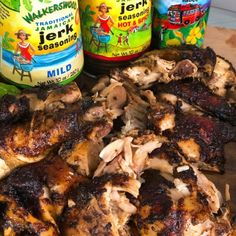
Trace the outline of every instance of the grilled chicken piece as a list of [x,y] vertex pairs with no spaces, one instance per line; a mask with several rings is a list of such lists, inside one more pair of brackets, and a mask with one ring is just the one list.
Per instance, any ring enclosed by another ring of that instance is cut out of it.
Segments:
[[72,140],[68,142],[65,142],[62,146],[59,151],[60,156],[70,165],[74,168],[73,169],[77,171],[77,173],[82,175],[91,177],[98,166],[99,162],[99,154],[103,147],[103,143],[102,140],[97,142],[90,140],[86,140],[82,141],[78,140]]
[[229,124],[217,121],[205,116],[199,116],[195,114],[179,113],[176,117],[175,121],[176,125],[173,132],[167,132],[167,136],[172,140],[170,141],[177,143],[179,147],[182,152],[186,157],[188,161],[193,162],[197,162],[200,168],[203,169],[218,171],[223,171],[224,161],[224,145],[231,141],[236,141],[236,127],[233,127]]
[[157,90],[162,93],[172,94],[184,100],[185,102],[190,104],[207,113],[225,121],[229,121],[232,125],[236,125],[236,105],[228,103],[225,99],[219,96],[212,93],[201,81],[188,79],[187,80],[177,81],[173,81],[167,84],[161,86],[159,85],[157,86]]
[[71,168],[68,167],[65,162],[61,160],[58,156],[51,155],[46,159],[40,162],[16,169],[5,179],[0,182],[0,207],[1,211],[0,216],[0,232],[2,232],[3,236],[14,235],[32,235],[30,234],[45,236],[59,235],[59,231],[56,223],[57,217],[61,214],[64,207],[67,203],[67,194],[73,185],[85,180],[84,178],[76,175]]
[[[165,130],[173,129],[175,126],[175,116],[176,116],[174,107],[168,103],[158,102],[152,106],[149,110],[148,115],[149,126],[155,130],[158,134],[162,134]],[[154,129],[153,127],[154,125]]]
[[[180,178],[184,182],[187,180],[189,184],[197,184],[203,193],[208,197],[207,201],[210,207],[214,213],[218,212],[222,202],[221,195],[212,182],[211,182],[200,172],[198,170],[194,165],[190,164],[180,152],[175,144],[169,142],[165,142],[160,148],[156,149],[150,154],[145,169],[147,170],[151,169],[158,170],[162,175],[162,176],[168,180],[174,180],[174,178]],[[180,185],[179,191],[172,192],[172,197],[177,198],[181,197],[181,187]],[[192,173],[189,177],[188,175],[188,170]],[[182,192],[182,195],[188,189],[182,189],[186,190]],[[173,182],[181,183],[177,180]],[[189,191],[193,188],[189,187]]]
[[[59,235],[57,228],[55,225],[49,222],[42,222],[44,221],[38,219],[31,214],[26,210],[17,204],[14,199],[8,197],[0,194],[0,211],[1,209],[0,218],[0,231],[1,235],[5,236],[26,235],[52,236],[56,236]],[[48,199],[43,199],[46,200]]]
[[162,103],[163,106],[156,105],[150,112],[148,117],[151,124],[153,124],[157,134],[163,135],[169,139],[171,143],[175,144],[190,163],[196,163],[200,169],[220,172],[224,170],[224,145],[229,142],[236,140],[236,128],[227,123],[222,122],[206,116],[190,112],[174,112],[173,107],[171,111],[171,105]]
[[236,87],[236,72],[231,63],[229,62],[225,59],[219,56],[217,56],[216,66],[215,67],[211,79],[206,82],[207,86],[216,94],[223,97],[226,95],[227,89],[232,88],[233,88],[234,91]]
[[136,212],[136,208],[128,199],[125,194],[128,193],[136,197],[138,196],[138,191],[140,186],[140,182],[123,174],[108,174],[95,178],[89,182],[80,184],[76,190],[76,192],[69,201],[70,205],[66,208],[62,217],[60,227],[62,234],[70,236],[74,235],[87,236],[91,235],[96,236],[104,235],[119,236],[124,236],[129,235],[129,230],[127,223],[129,220],[130,216]]
[[[145,171],[141,177],[145,180],[140,189],[139,202],[140,200],[137,213],[134,218],[137,229],[139,233],[135,235],[182,235],[186,236],[193,235],[226,235],[230,235],[232,231],[232,228],[227,215],[214,215],[219,210],[218,206],[221,206],[220,197],[217,196],[218,192],[212,183],[204,177],[198,175],[191,166],[186,165],[176,167],[173,174],[159,172],[158,170],[150,169]],[[212,195],[208,196],[203,190],[203,188],[208,188]],[[210,204],[211,200],[210,197],[214,197],[214,205]],[[215,209],[211,207],[218,205]]]
[[[154,52],[152,53],[147,53],[145,57],[141,57],[141,58],[133,62],[131,66],[126,68],[122,70],[117,69],[116,71],[113,71],[113,73],[120,73],[120,77],[127,78],[135,84],[142,88],[148,88],[155,82],[161,82],[168,83],[169,81],[188,77],[192,76],[196,76],[198,67],[189,60],[183,60],[177,63],[174,61],[170,61],[162,59]],[[112,78],[115,75],[111,74]]]
[[81,97],[81,92],[75,82],[70,84],[63,87],[56,85],[47,86],[43,87],[37,87],[29,89],[25,89],[21,94],[17,96],[7,95],[3,96],[0,100],[0,123],[6,123],[15,122],[21,119],[29,118],[30,111],[31,112],[39,110],[54,111],[60,109],[65,108],[65,104],[71,104],[78,101]]
[[0,178],[7,174],[16,167],[30,163],[36,162],[44,158],[49,152],[51,150],[59,145],[63,142],[73,138],[83,138],[87,137],[88,139],[95,140],[102,138],[110,132],[112,125],[110,121],[103,117],[104,113],[92,112],[98,109],[100,112],[100,107],[90,100],[85,99],[71,105],[69,105],[65,108],[53,113],[48,113],[44,111],[37,111],[33,113],[31,119],[2,128],[2,134],[0,140],[0,174]]
[[30,110],[31,112],[39,110],[53,111],[64,108],[66,104],[71,104],[76,102],[82,98],[82,95],[80,90],[76,83],[75,82],[64,86],[56,85],[37,87],[32,88],[23,90],[20,96],[18,97],[25,97],[29,100],[30,104]]
[[0,100],[0,125],[4,125],[3,126],[7,123],[7,124],[18,121],[19,120],[28,117],[30,110],[29,99],[24,96],[18,98],[12,95],[4,95]]
[[[103,160],[95,173],[96,177],[107,173],[127,173],[129,176],[137,179],[140,175],[143,180],[138,199],[138,201],[131,197],[131,201],[135,204],[138,210],[133,219],[137,228],[132,235],[160,235],[164,234],[169,235],[204,235],[205,232],[210,232],[210,235],[230,235],[232,229],[227,212],[223,215],[218,217],[214,216],[221,210],[222,200],[220,193],[210,181],[194,167],[188,164],[175,145],[167,142],[164,138],[156,136],[150,133],[145,135],[137,135],[137,137],[127,137],[115,140],[103,149],[100,156]],[[148,169],[153,167],[153,170]]]
[[176,80],[183,79],[188,77],[201,78],[205,78],[205,76],[208,80],[211,76],[216,62],[216,56],[213,50],[209,48],[204,49],[200,49],[196,47],[192,46],[186,46],[180,48],[157,50],[152,51],[145,54],[141,57],[133,62],[130,66],[122,70],[117,69],[111,73],[111,78],[115,72],[115,74],[119,73],[121,77],[130,79],[133,83],[137,84],[140,88],[149,88],[153,83],[158,82],[162,82],[167,83],[171,81]]
[[189,60],[197,66],[198,70],[197,74],[196,75],[197,78],[210,78],[214,70],[216,63],[217,57],[215,53],[212,49],[208,47],[204,49],[202,48],[198,48],[197,46],[189,45],[184,45],[184,46],[173,48],[168,48],[166,49],[153,51],[149,52],[150,54],[155,53],[153,54],[158,54],[160,58],[162,58],[166,60],[172,60],[178,62],[182,61],[183,60]]
[[174,108],[175,110],[185,112],[189,112],[194,113],[198,115],[203,115],[204,113],[196,107],[190,104],[185,102],[185,101],[178,97],[172,94],[166,93],[158,93],[158,98],[160,102],[165,103],[171,104]]

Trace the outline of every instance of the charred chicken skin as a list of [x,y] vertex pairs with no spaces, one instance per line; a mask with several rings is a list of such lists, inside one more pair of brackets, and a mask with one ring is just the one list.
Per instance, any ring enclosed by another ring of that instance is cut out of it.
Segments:
[[40,162],[16,169],[6,178],[0,182],[0,207],[1,211],[0,216],[0,231],[4,236],[17,235],[31,235],[50,236],[59,235],[59,230],[56,221],[58,216],[60,216],[64,207],[67,203],[67,194],[71,187],[83,179],[75,174],[72,169],[67,166],[66,163],[56,156],[49,156],[47,159]]
[[63,87],[62,86],[54,85],[42,87],[37,87],[23,90],[21,94],[17,96],[7,95],[3,96],[0,100],[0,124],[3,123],[15,122],[20,119],[28,118],[31,112],[40,110],[42,111],[46,110],[47,111],[56,111],[54,110],[65,108],[65,105],[74,103],[80,100],[82,96],[79,87],[74,83],[69,84]]
[[74,103],[78,101],[82,98],[82,95],[80,90],[76,83],[72,83],[64,86],[56,85],[44,86],[40,87],[36,87],[28,89],[23,90],[23,92],[18,96],[19,98],[24,97],[26,97],[29,101],[30,107],[30,111],[42,110],[53,111],[64,108],[66,104],[70,104]]
[[173,81],[169,83],[162,86],[157,86],[158,90],[162,93],[162,92],[175,95],[183,100],[188,103],[209,114],[225,121],[229,122],[233,125],[236,125],[236,109],[235,104],[230,104],[223,98],[219,96],[212,93],[201,81],[188,79],[187,80]]
[[11,125],[2,128],[2,134],[0,140],[0,178],[7,174],[11,170],[17,167],[28,163],[32,163],[43,159],[53,148],[70,139],[75,138],[79,138],[83,139],[86,137],[92,140],[96,140],[108,134],[113,124],[107,119],[103,117],[104,115],[102,112],[98,113],[94,112],[96,109],[96,104],[89,99],[84,99],[74,104],[68,105],[64,108],[52,113],[49,113],[45,111],[36,111],[31,115],[31,119]]
[[179,111],[175,112],[173,106],[169,104],[162,103],[153,107],[148,116],[151,126],[153,126],[157,134],[161,134],[167,137],[171,143],[176,144],[179,150],[189,162],[196,163],[200,169],[215,171],[220,172],[224,170],[224,146],[225,144],[236,140],[236,128],[228,123],[222,122],[216,119],[211,118],[207,116],[201,115],[194,112],[185,112]]
[[179,167],[181,172],[176,171],[172,178],[170,175],[161,173],[157,170],[152,169],[146,170],[141,177],[145,180],[140,189],[138,212],[134,217],[137,230],[135,235],[194,235],[198,236],[203,235],[231,235],[232,231],[231,230],[230,223],[224,219],[224,216],[219,217],[215,217],[214,212],[209,205],[206,195],[202,191],[197,184],[197,178],[190,166]]
[[90,181],[79,185],[71,199],[69,199],[70,205],[66,208],[62,217],[60,227],[63,235],[74,236],[78,235],[85,236],[93,235],[94,236],[107,235],[122,236],[129,235],[129,229],[127,225],[131,215],[136,212],[136,207],[132,204],[130,202],[124,193],[129,193],[135,197],[137,197],[140,185],[139,181],[135,180],[124,174],[107,174],[100,177],[97,177]]
[[16,97],[11,95],[4,95],[0,100],[0,126],[7,124],[5,123],[10,123],[15,122],[21,119],[27,118],[30,112],[30,106],[29,101],[27,97],[23,96],[19,98]]
[[210,170],[222,171],[224,164],[224,146],[225,144],[236,140],[236,128],[226,123],[220,122],[205,116],[199,116],[194,114],[180,113],[176,115],[175,120],[176,124],[173,132],[165,132],[172,142],[177,143],[181,151],[186,157],[188,161],[198,162],[200,167],[207,169],[207,165]]

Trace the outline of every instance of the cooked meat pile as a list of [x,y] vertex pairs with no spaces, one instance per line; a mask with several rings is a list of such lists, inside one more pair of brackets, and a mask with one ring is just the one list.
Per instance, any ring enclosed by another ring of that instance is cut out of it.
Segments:
[[215,186],[201,171],[224,172],[224,145],[231,141],[236,141],[236,102],[227,96],[236,89],[236,74],[231,64],[219,56],[210,48],[202,49],[190,46],[185,47],[149,52],[125,68],[112,70],[109,75],[102,76],[90,91],[81,91],[75,83],[62,87],[53,86],[23,90],[21,95],[15,97],[7,95],[0,99],[0,236],[26,236],[30,235],[51,236],[57,235],[74,236],[122,236],[131,235],[202,236],[223,236],[234,235],[229,205]]

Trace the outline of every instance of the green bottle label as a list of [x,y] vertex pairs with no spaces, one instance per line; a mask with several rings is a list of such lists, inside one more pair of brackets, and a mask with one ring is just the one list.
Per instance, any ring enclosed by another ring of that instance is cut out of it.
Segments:
[[153,29],[155,37],[159,39],[158,44],[159,47],[162,48],[174,46],[179,46],[183,44],[191,44],[196,45],[200,47],[203,43],[204,36],[208,18],[211,0],[173,0],[169,1],[163,0],[154,0],[154,12]]

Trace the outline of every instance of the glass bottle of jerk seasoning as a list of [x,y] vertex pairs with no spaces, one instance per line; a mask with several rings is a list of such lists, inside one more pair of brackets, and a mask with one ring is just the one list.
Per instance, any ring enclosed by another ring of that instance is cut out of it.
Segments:
[[153,46],[155,47],[162,48],[174,46],[179,46],[183,44],[190,44],[199,46],[202,46],[210,8],[211,0],[154,0],[153,32],[154,35],[153,40]]
[[0,38],[2,38],[1,54],[0,66],[1,76],[10,81],[23,87],[54,83],[67,84],[78,76],[82,69],[84,60],[83,56],[82,41],[80,26],[79,9],[77,0],[64,1],[60,0],[18,0],[12,1],[0,0]]
[[151,41],[151,24],[152,20],[151,13],[151,0],[108,0],[110,1],[102,0],[95,1],[93,0],[79,0],[82,28],[83,41],[85,57],[85,70],[90,73],[95,75],[108,72],[111,68],[127,64],[127,62],[137,57],[149,48]]

